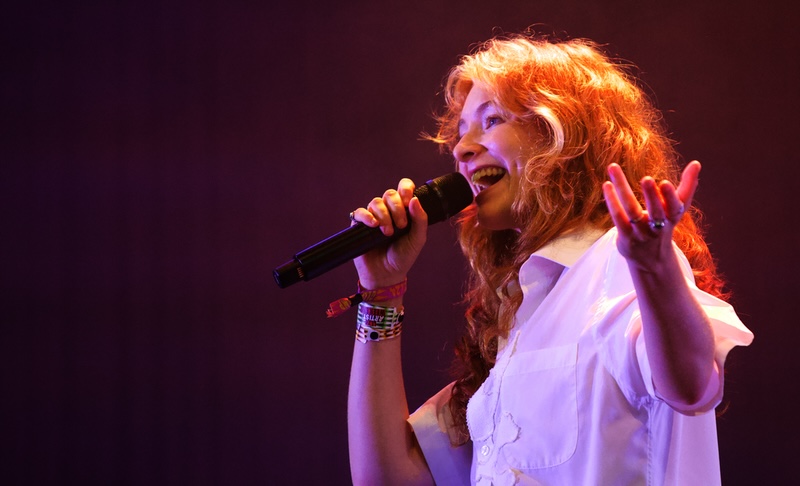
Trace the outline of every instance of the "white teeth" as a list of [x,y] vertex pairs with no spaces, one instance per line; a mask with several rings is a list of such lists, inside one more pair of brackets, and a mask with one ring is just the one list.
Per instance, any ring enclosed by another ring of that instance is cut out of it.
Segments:
[[[479,192],[482,191],[497,181],[507,172],[503,169],[498,167],[486,167],[477,170],[472,176],[472,183],[475,185]],[[483,180],[483,178],[488,178],[488,180]]]
[[472,182],[475,183],[483,177],[487,177],[503,175],[506,172],[502,169],[497,167],[485,167],[487,168],[482,168],[476,171],[472,176]]

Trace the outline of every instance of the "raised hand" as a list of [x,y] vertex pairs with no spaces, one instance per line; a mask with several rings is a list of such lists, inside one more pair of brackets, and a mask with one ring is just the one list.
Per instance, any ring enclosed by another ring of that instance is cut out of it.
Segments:
[[[419,201],[413,194],[415,186],[411,180],[403,178],[399,183],[397,189],[389,189],[380,197],[374,198],[366,208],[359,208],[352,212],[352,219],[371,227],[380,227],[384,234],[391,235],[394,231],[393,225],[402,228],[413,222],[410,232],[386,247],[377,248],[354,260],[362,286],[369,289],[383,287],[395,284],[403,280],[418,256],[426,241],[428,218]],[[408,221],[406,207],[408,207],[412,221]]]
[[608,171],[611,180],[604,183],[603,188],[605,199],[612,219],[618,230],[617,246],[620,252],[629,262],[644,270],[656,271],[659,265],[671,258],[673,251],[671,245],[673,230],[691,203],[698,184],[698,177],[701,167],[700,162],[692,161],[684,170],[677,188],[670,182],[665,180],[658,183],[651,177],[646,177],[640,182],[645,202],[644,210],[636,198],[620,166],[616,164],[610,164]]

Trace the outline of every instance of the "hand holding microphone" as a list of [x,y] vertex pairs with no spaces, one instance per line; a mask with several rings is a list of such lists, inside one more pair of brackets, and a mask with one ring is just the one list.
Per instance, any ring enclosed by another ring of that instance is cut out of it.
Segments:
[[[377,247],[393,242],[410,231],[414,223],[423,224],[427,213],[427,224],[440,222],[456,214],[468,206],[473,200],[472,190],[464,177],[458,173],[452,173],[432,180],[410,192],[414,184],[407,180],[402,181],[397,191],[387,191],[382,198],[376,198],[370,204],[369,210],[359,209],[354,217],[373,225],[377,222],[381,226],[373,227],[360,222],[298,253],[289,261],[274,270],[273,275],[279,287],[284,288],[301,280],[309,280],[324,273]],[[418,228],[421,232],[401,242],[400,248],[387,248],[388,253],[377,256],[383,259],[382,267],[377,261],[366,262],[361,259],[357,264],[360,276],[370,272],[374,282],[363,282],[367,285],[378,283],[384,277],[395,276],[408,271],[425,241],[424,228]],[[396,222],[410,223],[399,229]],[[418,198],[419,208],[412,200],[412,196]],[[405,207],[410,202],[411,210]]]
[[[402,179],[398,184],[397,189],[389,189],[380,197],[375,198],[364,208],[360,208],[354,211],[354,220],[379,230],[391,239],[391,244],[379,246],[354,259],[355,266],[358,273],[359,281],[364,288],[373,289],[386,287],[404,280],[424,246],[427,238],[428,216],[414,192],[415,186],[410,179]],[[394,237],[396,231],[402,234]]]

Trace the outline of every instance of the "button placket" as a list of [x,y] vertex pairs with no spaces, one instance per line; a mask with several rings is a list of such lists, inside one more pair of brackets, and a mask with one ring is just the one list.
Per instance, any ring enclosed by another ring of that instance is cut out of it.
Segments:
[[477,460],[478,465],[484,467],[490,467],[490,465],[494,456],[494,442],[491,437],[483,442],[478,449]]

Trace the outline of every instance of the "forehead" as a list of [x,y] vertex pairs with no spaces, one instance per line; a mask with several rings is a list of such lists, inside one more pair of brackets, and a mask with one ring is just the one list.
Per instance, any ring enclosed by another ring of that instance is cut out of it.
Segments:
[[465,99],[461,114],[461,119],[469,118],[485,110],[490,106],[495,105],[488,91],[476,84],[472,86]]

